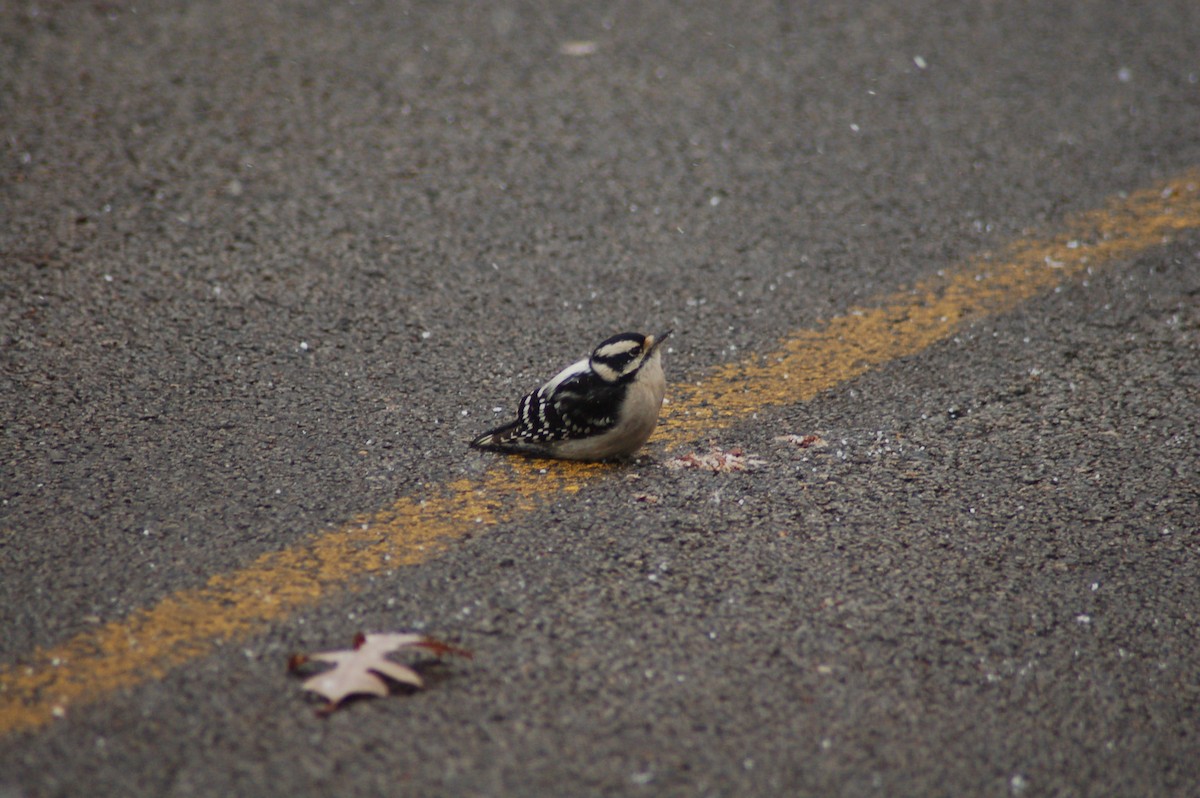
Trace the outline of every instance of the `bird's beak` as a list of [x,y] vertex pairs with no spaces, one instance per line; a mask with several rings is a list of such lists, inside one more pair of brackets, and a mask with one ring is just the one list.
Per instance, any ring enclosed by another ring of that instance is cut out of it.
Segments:
[[648,352],[652,353],[666,338],[670,336],[673,331],[669,329],[657,335],[651,335],[647,336],[647,343],[646,347]]

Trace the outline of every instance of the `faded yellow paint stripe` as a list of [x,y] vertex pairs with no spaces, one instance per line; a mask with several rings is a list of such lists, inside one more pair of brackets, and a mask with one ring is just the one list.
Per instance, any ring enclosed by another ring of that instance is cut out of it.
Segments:
[[515,467],[495,467],[479,480],[457,480],[425,499],[403,498],[385,510],[351,519],[339,529],[316,536],[304,544],[262,556],[245,568],[211,577],[203,587],[177,592],[146,608],[53,647],[34,651],[27,664],[6,666],[0,672],[0,733],[37,727],[74,704],[86,703],[114,690],[163,676],[168,670],[208,653],[220,642],[243,639],[260,631],[270,622],[311,604],[363,574],[418,563],[440,552],[451,541],[474,529],[500,522],[532,509],[539,495],[577,491],[584,477],[599,466],[569,464],[532,476],[533,467],[522,462]]
[[664,427],[656,439],[674,446],[684,445],[765,408],[803,402],[880,364],[915,353],[951,336],[963,323],[1010,311],[1022,302],[1083,273],[1160,244],[1179,231],[1200,227],[1200,171],[1190,171],[1175,179],[1110,202],[1105,208],[1070,216],[1055,235],[1022,239],[998,253],[976,258],[962,268],[926,279],[907,290],[897,292],[868,307],[856,308],[817,329],[800,331],[782,340],[775,352],[722,366],[695,384],[671,385],[672,404],[668,407]]
[[[21,663],[0,667],[0,734],[37,728],[72,707],[98,700],[108,693],[163,676],[170,670],[212,652],[216,645],[261,633],[267,625],[346,587],[365,574],[422,562],[471,530],[508,521],[534,509],[546,497],[577,491],[584,483],[611,470],[601,465],[500,460],[482,478],[458,480],[420,497],[403,498],[385,510],[351,519],[337,530],[318,534],[300,545],[262,556],[245,568],[211,577],[204,586],[171,594],[154,605],[53,646],[35,650]],[[1011,310],[1023,301],[1079,275],[1160,244],[1178,231],[1200,228],[1200,171],[1115,200],[1105,208],[1069,217],[1054,236],[1027,238],[992,256],[980,258],[832,320],[820,328],[790,334],[772,353],[714,369],[699,382],[671,385],[671,401],[655,442],[670,447],[684,446],[766,408],[802,402],[890,360],[915,353],[952,335],[963,323]]]

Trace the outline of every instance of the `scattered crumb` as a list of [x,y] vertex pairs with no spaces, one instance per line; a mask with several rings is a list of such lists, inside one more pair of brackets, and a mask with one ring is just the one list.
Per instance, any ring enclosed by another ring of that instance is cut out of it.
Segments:
[[704,454],[691,453],[665,461],[667,468],[680,469],[687,468],[711,470],[715,473],[721,473],[750,470],[764,463],[762,459],[737,449],[726,452],[715,448],[709,452]]
[[821,436],[814,434],[803,435],[790,434],[779,436],[774,439],[776,442],[789,443],[801,448],[823,448],[827,446],[827,442]]

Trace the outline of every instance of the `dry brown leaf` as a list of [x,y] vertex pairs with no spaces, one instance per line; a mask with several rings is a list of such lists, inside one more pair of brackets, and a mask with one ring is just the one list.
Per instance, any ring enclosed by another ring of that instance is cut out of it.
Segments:
[[423,687],[423,680],[415,670],[387,658],[388,654],[412,648],[424,649],[438,655],[449,653],[470,657],[470,652],[420,634],[405,633],[359,634],[355,637],[353,649],[329,651],[310,655],[293,655],[289,660],[289,670],[295,672],[311,661],[332,663],[335,667],[307,678],[302,685],[303,689],[315,692],[327,699],[329,703],[322,709],[323,713],[333,712],[347,697],[355,695],[387,696],[390,686],[382,677],[418,688]]

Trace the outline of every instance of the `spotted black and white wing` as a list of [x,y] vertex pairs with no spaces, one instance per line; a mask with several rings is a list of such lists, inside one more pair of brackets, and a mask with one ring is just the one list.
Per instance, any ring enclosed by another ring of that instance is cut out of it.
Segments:
[[584,359],[565,369],[537,390],[524,396],[520,402],[516,421],[485,433],[471,443],[475,448],[536,451],[548,444],[602,434],[616,424],[622,388],[606,382],[591,370],[588,359]]
[[527,422],[530,428],[538,430],[540,440],[551,441],[585,438],[600,434],[615,426],[619,409],[619,401],[624,389],[603,380],[588,368],[583,368],[571,372],[561,379],[557,377],[521,402],[523,406],[528,402],[530,417]]

